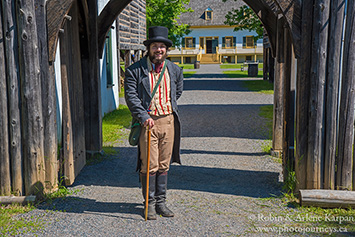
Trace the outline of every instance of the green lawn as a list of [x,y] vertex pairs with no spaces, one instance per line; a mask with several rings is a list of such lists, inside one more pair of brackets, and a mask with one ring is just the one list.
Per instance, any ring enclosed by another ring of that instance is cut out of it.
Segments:
[[[246,71],[233,70],[231,71],[223,71],[224,74],[228,75],[228,77],[235,78],[248,78],[249,76],[248,77],[248,72]],[[256,77],[263,77],[263,73],[262,71],[258,71],[258,76]]]
[[102,125],[103,141],[105,143],[112,143],[122,138],[122,134],[120,133],[120,129],[124,128],[129,128],[131,120],[131,114],[127,106],[123,105],[119,105],[119,109],[107,114],[103,117]]
[[188,78],[193,76],[196,72],[197,71],[189,71],[187,72],[183,72],[183,74],[184,78]]
[[273,83],[268,82],[270,81],[260,80],[247,80],[243,82],[244,86],[250,90],[253,91],[266,94],[272,94],[274,93],[273,88]]
[[194,69],[194,64],[177,64],[178,66],[184,69]]
[[[239,69],[241,68],[243,64],[241,63],[237,63],[239,64],[221,64],[220,67],[222,69]],[[258,68],[263,68],[263,63],[259,63],[258,66]],[[247,67],[244,68],[247,69]]]

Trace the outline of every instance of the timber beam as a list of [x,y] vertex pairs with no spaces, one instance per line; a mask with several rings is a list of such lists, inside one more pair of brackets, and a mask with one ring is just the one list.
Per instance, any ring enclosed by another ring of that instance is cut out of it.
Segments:
[[113,23],[117,18],[118,16],[123,10],[132,0],[110,0],[106,5],[99,15],[98,18],[98,24],[97,22],[98,28],[98,37],[99,55],[101,59],[102,55],[102,54],[105,42],[106,36]]
[[302,18],[301,11],[301,4],[300,0],[271,0],[275,2],[283,15],[290,29],[291,34],[294,47],[294,51],[296,58],[299,58],[300,54],[301,46],[301,16]]
[[249,5],[249,6],[256,14],[259,18],[268,34],[271,47],[272,54],[275,58],[276,52],[276,47],[277,19],[277,14],[275,14],[276,9],[272,6],[271,6],[263,0],[244,0],[245,3]]
[[72,4],[74,0],[48,0],[46,4],[47,18],[48,43],[48,50],[49,62],[53,62],[55,58],[56,51],[58,40],[58,35],[61,28],[63,27],[65,18],[71,8]]

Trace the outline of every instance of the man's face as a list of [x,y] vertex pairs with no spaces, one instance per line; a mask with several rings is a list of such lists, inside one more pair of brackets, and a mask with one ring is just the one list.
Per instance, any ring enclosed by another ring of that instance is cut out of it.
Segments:
[[160,42],[154,42],[150,44],[149,49],[149,57],[151,61],[151,62],[156,63],[161,63],[166,59],[167,55],[167,47],[164,43]]

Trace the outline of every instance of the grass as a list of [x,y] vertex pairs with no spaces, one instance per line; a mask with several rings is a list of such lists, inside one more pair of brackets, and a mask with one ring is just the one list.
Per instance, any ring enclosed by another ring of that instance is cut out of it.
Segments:
[[119,91],[119,96],[120,98],[124,98],[124,90],[122,87],[120,93]]
[[22,218],[12,218],[13,216],[29,212],[36,208],[32,205],[23,206],[15,204],[5,206],[5,205],[0,206],[0,236],[12,236],[37,230],[43,228],[44,223],[38,218],[31,218],[31,220],[26,220]]
[[184,69],[194,69],[194,64],[177,64],[178,66]]
[[119,109],[107,114],[103,117],[103,123],[102,127],[103,135],[103,142],[106,143],[112,143],[118,140],[123,138],[123,134],[121,132],[120,134],[120,129],[125,128],[129,128],[131,120],[132,120],[131,114],[127,106],[123,105],[119,105]]
[[265,105],[267,106],[262,106],[260,109],[259,116],[260,116],[266,119],[266,126],[268,135],[268,140],[262,143],[261,147],[264,152],[270,154],[270,151],[272,147],[272,143],[273,119],[273,105]]
[[[220,67],[222,69],[241,69],[241,68],[243,64],[244,63],[240,63],[236,64],[221,64]],[[259,63],[258,66],[258,68],[263,68],[263,63]]]
[[244,86],[250,90],[250,91],[254,91],[259,93],[268,94],[274,94],[273,85],[274,87],[273,83],[268,82],[270,81],[262,80],[249,80],[243,82]]
[[[224,71],[222,72],[228,76],[228,77],[235,78],[250,78],[247,71],[242,71],[234,70],[232,71]],[[262,71],[258,71],[258,76],[256,77],[260,78],[263,77],[263,73]]]
[[187,72],[183,72],[183,74],[184,78],[188,78],[193,76],[196,72],[197,71],[191,71]]

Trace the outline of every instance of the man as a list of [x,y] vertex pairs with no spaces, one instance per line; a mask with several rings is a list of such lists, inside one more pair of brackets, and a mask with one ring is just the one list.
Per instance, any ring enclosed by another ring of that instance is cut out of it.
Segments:
[[[182,93],[183,87],[183,76],[182,69],[173,63],[166,59],[168,48],[172,46],[172,41],[168,39],[168,30],[166,27],[157,26],[149,28],[149,39],[143,42],[149,53],[139,61],[135,63],[126,69],[124,86],[125,90],[125,99],[133,117],[137,118],[144,127],[141,132],[138,147],[138,163],[137,168],[140,172],[140,177],[143,195],[145,199],[146,187],[146,179],[148,174],[149,176],[149,193],[148,204],[148,220],[155,220],[157,214],[167,217],[173,217],[174,213],[168,209],[165,202],[166,198],[168,170],[171,162],[175,162],[180,163],[180,123],[178,115],[177,102]],[[147,132],[145,128],[148,126],[151,130],[150,165],[149,174],[147,172]],[[151,95],[161,75],[161,81],[157,87],[156,92],[152,99]]]

